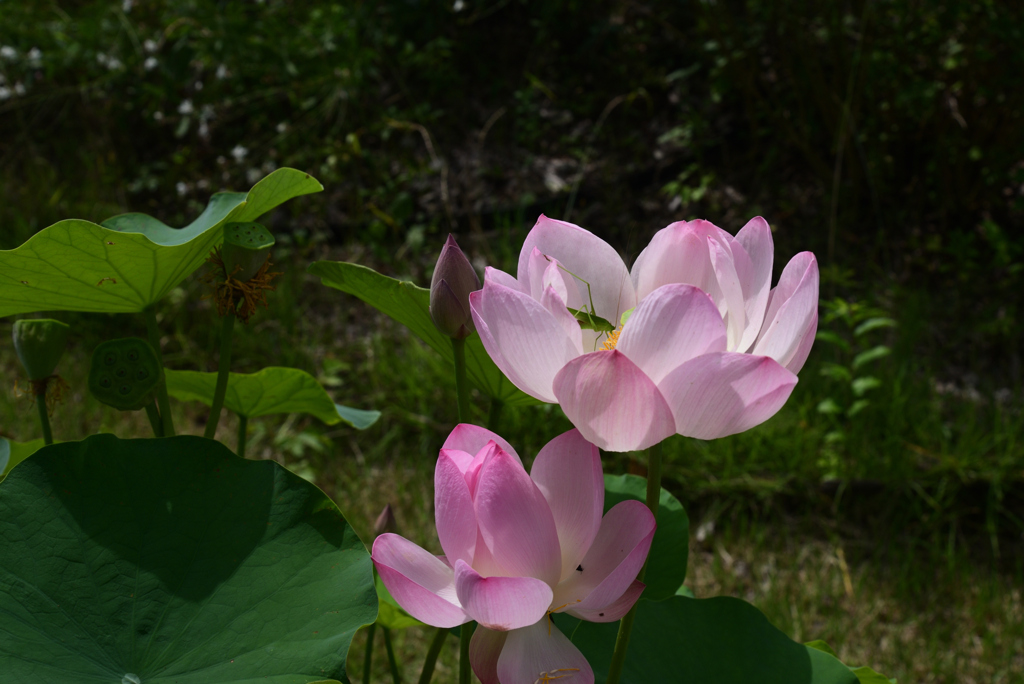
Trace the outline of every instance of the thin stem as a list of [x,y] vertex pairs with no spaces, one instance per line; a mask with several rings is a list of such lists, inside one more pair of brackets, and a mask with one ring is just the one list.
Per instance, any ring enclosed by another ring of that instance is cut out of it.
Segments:
[[429,648],[418,683],[419,684],[430,684],[437,659],[449,632],[448,628],[438,628]]
[[[618,684],[624,666],[629,644],[630,637],[637,609],[638,601],[623,618],[620,623],[607,680],[607,684]],[[653,514],[657,516],[660,501],[662,461],[662,448],[660,443],[648,448],[648,464],[646,504]],[[645,575],[647,564],[646,560],[637,578],[641,582]]]
[[499,429],[504,402],[496,398],[492,398],[487,423],[487,429],[492,432],[497,433]]
[[[165,378],[161,380],[157,388],[157,397],[162,425],[162,436],[172,436],[176,435],[171,413]],[[157,356],[158,361],[163,369],[163,360],[160,342],[160,336],[157,324],[154,306],[149,306],[144,311],[149,341]]]
[[363,674],[363,684],[369,684],[370,680],[372,661],[374,639],[376,628],[376,623],[372,623],[369,627],[368,631],[364,657]]
[[456,339],[452,338],[452,343],[454,359],[456,384],[458,403],[458,416],[460,424],[469,420],[469,391],[466,373],[465,352],[465,339]]
[[237,445],[236,452],[239,457],[244,458],[247,444],[247,416],[241,414],[237,414],[239,419],[238,430]]
[[160,415],[157,409],[155,402],[151,400],[144,408],[149,419],[155,437],[163,437],[163,428]]
[[51,445],[53,442],[52,432],[46,404],[45,391],[35,395],[36,403],[43,434],[45,445]]
[[459,674],[459,684],[471,684],[472,676],[472,672],[469,655],[469,651],[471,639],[475,626],[475,622],[469,622],[462,625],[460,633],[460,651]]
[[385,647],[392,678],[394,684],[401,684],[401,679],[396,660],[394,654],[390,636],[390,631],[386,627],[382,627],[382,631],[384,638]]
[[204,433],[204,437],[214,439],[219,421],[228,383],[231,357],[233,329],[236,316],[233,310],[222,316],[222,325],[218,374],[213,401],[209,417]]

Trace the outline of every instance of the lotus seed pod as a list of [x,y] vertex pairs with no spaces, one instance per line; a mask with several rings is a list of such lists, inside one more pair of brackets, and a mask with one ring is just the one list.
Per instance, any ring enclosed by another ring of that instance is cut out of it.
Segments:
[[95,349],[92,359],[88,382],[90,391],[100,401],[119,410],[140,410],[153,400],[153,393],[162,376],[162,368],[156,354],[147,341],[137,338],[125,338],[102,343]]
[[14,323],[12,334],[14,345],[18,356],[29,375],[30,380],[39,381],[52,375],[65,349],[70,329],[68,325],[60,321],[49,319],[23,319]]
[[226,275],[243,282],[250,280],[259,270],[268,259],[270,249],[276,243],[273,235],[261,224],[252,222],[248,223],[229,223],[224,226],[224,240],[221,253]]

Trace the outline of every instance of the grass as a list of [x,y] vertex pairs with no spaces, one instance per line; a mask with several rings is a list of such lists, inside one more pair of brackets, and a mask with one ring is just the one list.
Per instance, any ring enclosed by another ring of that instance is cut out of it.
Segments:
[[[1024,640],[1022,498],[1024,423],[1017,401],[936,386],[922,364],[905,355],[889,357],[876,373],[884,379],[869,408],[843,424],[844,440],[828,441],[837,424],[816,411],[821,399],[842,389],[818,373],[829,351],[819,345],[787,407],[765,425],[735,437],[706,443],[675,437],[666,444],[666,485],[687,505],[694,529],[688,583],[698,596],[733,594],[754,602],[780,628],[797,640],[825,639],[850,664],[867,664],[904,682],[1010,682],[1024,679]],[[267,417],[250,422],[250,458],[276,459],[319,485],[337,501],[362,539],[371,540],[373,521],[387,502],[395,507],[399,533],[439,553],[432,517],[432,468],[439,446],[455,422],[455,393],[448,366],[404,329],[357,301],[322,286],[302,271],[315,258],[366,260],[365,252],[296,244],[280,258],[285,272],[271,296],[272,307],[236,333],[234,371],[250,372],[268,364],[296,366],[319,376],[340,404],[382,410],[382,419],[366,432],[326,427],[305,416]],[[151,434],[144,413],[122,414],[95,402],[84,388],[92,347],[110,337],[145,334],[141,316],[58,315],[73,325],[72,344],[58,369],[73,389],[52,420],[56,438],[66,440],[105,430],[127,437]],[[191,278],[159,307],[167,365],[174,368],[214,370],[219,326],[198,278]],[[571,427],[556,406],[504,410],[500,432],[528,459],[550,438]],[[0,433],[21,442],[38,436],[32,405],[8,391],[0,393]],[[404,681],[415,681],[432,633],[411,628],[392,635]],[[202,434],[206,409],[197,404],[173,404],[179,433]],[[21,373],[11,345],[0,345],[0,372],[9,390]],[[442,653],[434,681],[454,681],[457,647],[451,638]],[[642,462],[627,454],[606,454],[605,472],[643,472]],[[359,633],[350,652],[349,671],[355,681],[361,677],[365,633]],[[419,283],[428,282],[428,260],[411,258],[400,266]],[[382,638],[378,632],[373,681],[388,680]],[[226,413],[217,436],[233,448],[236,419]],[[475,422],[486,422],[488,403],[474,394]],[[9,334],[10,320],[0,322],[0,339]],[[515,256],[491,253],[501,263]]]

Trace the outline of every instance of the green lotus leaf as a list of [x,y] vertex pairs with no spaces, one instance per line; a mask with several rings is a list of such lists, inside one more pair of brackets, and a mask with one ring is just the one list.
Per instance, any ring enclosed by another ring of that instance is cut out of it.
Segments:
[[23,443],[16,442],[0,437],[0,482],[17,465],[44,446],[45,442],[42,438]]
[[[897,684],[897,679],[893,678],[889,678],[868,667],[856,667],[848,666],[851,671],[857,678],[859,684]],[[829,654],[838,658],[838,656],[828,643],[821,640],[814,640],[805,644],[806,646]]]
[[[621,681],[626,682],[672,682],[684,680],[691,684],[857,684],[857,679],[846,666],[829,654],[793,641],[772,625],[762,613],[745,601],[730,597],[699,599],[676,596],[663,601],[640,600]],[[572,641],[588,659],[595,673],[595,684],[605,683],[614,647],[618,623],[599,623],[580,622],[572,635]]]
[[[409,328],[413,333],[452,364],[454,360],[451,339],[436,328],[429,314],[429,290],[404,281],[393,279],[364,266],[352,263],[323,261],[314,263],[307,269],[310,273],[321,278],[323,284],[353,295]],[[468,379],[484,394],[512,406],[536,405],[541,402],[518,389],[502,373],[487,354],[478,335],[473,335],[466,339],[466,366]]]
[[[336,404],[312,375],[298,369],[282,367],[269,367],[252,374],[230,373],[224,403],[225,408],[250,418],[283,413],[304,413],[312,415],[330,426],[342,422],[361,430],[370,427],[381,416],[379,411],[354,409]],[[182,401],[198,401],[210,406],[213,402],[217,373],[165,370],[168,394]]]
[[[674,596],[685,580],[688,560],[689,528],[688,517],[681,503],[668,490],[662,489],[660,495],[660,504],[657,516],[657,527],[649,554],[647,568],[644,580],[646,587],[643,595],[645,599],[657,601]],[[646,500],[646,479],[636,475],[624,474],[619,476],[605,475],[605,512],[618,503],[627,499],[634,499],[642,502]]]
[[308,174],[292,169],[278,169],[260,181],[247,193],[220,193],[213,195],[205,211],[188,226],[178,229],[167,226],[155,218],[139,213],[126,214],[109,219],[101,225],[78,219],[64,220],[44,229],[14,250],[0,251],[0,317],[37,311],[66,310],[101,312],[139,312],[159,300],[203,264],[210,251],[223,240],[223,223],[251,221],[290,198],[323,190],[321,184]]
[[137,682],[145,684],[296,684],[345,678],[345,659],[354,631],[375,620],[377,605],[369,554],[335,505],[320,490],[273,462],[240,460],[218,442],[190,436],[142,440],[120,440],[111,435],[97,435],[84,440],[45,447],[15,469],[0,487],[0,680],[38,684],[83,684]]

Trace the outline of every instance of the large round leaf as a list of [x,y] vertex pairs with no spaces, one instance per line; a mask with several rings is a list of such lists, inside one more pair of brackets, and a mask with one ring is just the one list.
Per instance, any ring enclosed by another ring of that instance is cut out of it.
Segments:
[[[857,679],[848,668],[831,655],[795,642],[769,623],[766,617],[753,606],[739,599],[728,597],[695,599],[677,596],[661,602],[640,600],[621,681],[625,684],[684,681],[691,684],[857,684]],[[594,670],[597,684],[605,682],[614,647],[618,623],[598,623],[581,622],[572,635],[572,640],[587,658]]]
[[[372,425],[381,416],[379,411],[356,409],[336,404],[313,376],[299,369],[283,367],[269,367],[252,374],[230,373],[224,403],[225,408],[249,418],[282,413],[307,413],[330,425],[342,422],[358,429],[364,429]],[[194,400],[212,406],[218,374],[192,371],[165,370],[168,394],[182,401]]]
[[[407,282],[390,278],[364,266],[352,263],[320,261],[309,266],[308,272],[321,278],[323,284],[353,295],[405,326],[429,346],[454,365],[454,360],[451,339],[437,329],[429,314],[429,290]],[[539,401],[521,391],[510,382],[492,361],[483,346],[478,335],[473,335],[466,339],[466,366],[468,378],[486,395],[512,406],[537,405]]]
[[44,446],[44,440],[40,438],[29,442],[21,443],[11,441],[5,438],[0,437],[0,481],[17,465]]
[[16,468],[0,486],[0,680],[36,684],[117,683],[184,684],[267,682],[290,684],[344,677],[344,661],[354,631],[375,619],[377,602],[368,553],[336,507],[319,489],[274,463],[240,460],[218,442],[187,436],[156,440],[120,440],[108,434],[43,448]]
[[[674,596],[685,580],[688,560],[689,526],[688,517],[681,503],[668,490],[662,489],[660,493],[660,503],[657,518],[657,527],[649,554],[644,581],[646,585],[643,595],[645,599],[658,601]],[[629,499],[646,501],[646,479],[635,475],[624,474],[619,476],[605,475],[605,511],[622,501]]]
[[285,201],[297,196],[322,190],[320,183],[308,174],[292,169],[278,169],[260,181],[247,193],[220,193],[213,195],[205,211],[188,226],[178,229],[169,227],[151,216],[135,213],[114,217],[100,225],[84,220],[64,220],[42,230],[16,249],[0,252],[0,317],[45,310],[68,310],[102,312],[139,312],[159,300],[204,263],[210,251],[222,241],[223,223],[251,221]]

